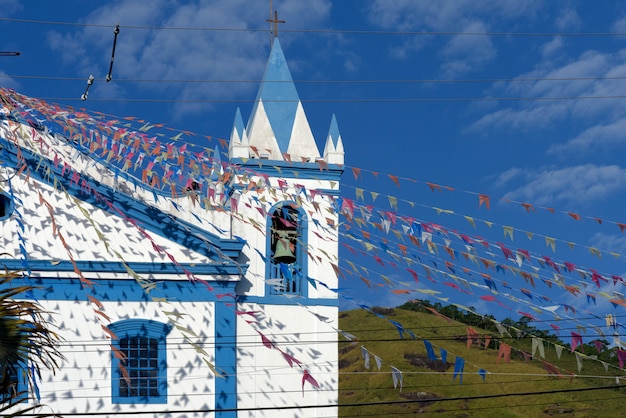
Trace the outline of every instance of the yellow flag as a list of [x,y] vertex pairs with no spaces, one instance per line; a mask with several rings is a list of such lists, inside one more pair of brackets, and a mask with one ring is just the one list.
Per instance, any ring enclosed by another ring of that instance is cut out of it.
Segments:
[[397,198],[393,196],[388,196],[389,203],[392,208],[396,210],[397,210]]
[[591,247],[590,246],[589,250],[592,254],[597,256],[597,257],[601,258],[601,253],[598,249]]

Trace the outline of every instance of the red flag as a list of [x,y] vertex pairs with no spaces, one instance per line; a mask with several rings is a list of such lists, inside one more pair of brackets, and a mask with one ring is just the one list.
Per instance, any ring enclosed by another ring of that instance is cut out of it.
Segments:
[[438,185],[433,183],[427,182],[426,184],[428,185],[432,192],[436,190],[441,191],[441,186]]
[[581,347],[583,352],[584,352],[582,336],[581,335],[574,332],[571,332],[572,343],[571,344],[571,350],[573,353],[579,344]]
[[319,384],[311,374],[305,369],[303,373],[302,382],[302,393],[304,397],[304,386],[307,381],[312,385],[317,388],[321,387],[320,386]]
[[484,203],[486,208],[489,209],[490,209],[490,199],[488,195],[480,194],[479,195],[479,208]]
[[562,376],[556,367],[549,363],[545,361],[542,361],[542,362],[544,369],[549,373],[547,374],[554,375],[559,377],[563,377]]
[[264,346],[270,349],[273,348],[273,343],[265,336],[260,332],[257,329],[257,333],[261,336],[262,342]]
[[510,363],[511,347],[511,346],[505,343],[501,342],[500,344],[499,351],[496,363],[497,365],[502,357],[504,362]]
[[568,212],[568,215],[572,217],[575,220],[581,220],[581,219],[580,215],[576,214],[577,213]]
[[623,369],[624,367],[624,363],[626,359],[626,351],[619,349],[617,349],[617,355],[619,363],[620,369]]

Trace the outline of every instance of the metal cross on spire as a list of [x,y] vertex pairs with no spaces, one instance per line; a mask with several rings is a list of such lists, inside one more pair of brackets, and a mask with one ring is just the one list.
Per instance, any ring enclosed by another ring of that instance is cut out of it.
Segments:
[[281,23],[286,23],[286,21],[284,20],[278,20],[277,11],[273,11],[273,19],[272,16],[272,0],[270,0],[270,19],[265,20],[268,22],[272,24],[271,35],[271,39],[270,44],[272,44],[274,38],[278,37],[278,24]]

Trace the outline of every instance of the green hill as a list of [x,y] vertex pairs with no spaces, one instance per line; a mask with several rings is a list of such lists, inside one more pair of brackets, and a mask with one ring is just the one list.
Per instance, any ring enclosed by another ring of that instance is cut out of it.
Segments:
[[[577,359],[566,346],[559,358],[553,344],[544,343],[545,360],[538,355],[532,357],[532,336],[508,337],[472,326],[481,335],[480,340],[467,347],[467,325],[431,314],[396,308],[380,311],[380,317],[365,310],[343,311],[339,317],[339,329],[358,337],[353,341],[344,340],[339,343],[340,391],[340,417],[391,416],[407,416],[415,414],[443,417],[538,417],[555,415],[577,417],[611,417],[626,416],[626,390],[621,385],[626,377],[617,366],[586,357]],[[501,342],[512,346],[510,362],[497,361]],[[402,390],[394,388],[391,365],[402,372]],[[461,385],[459,376],[453,378],[457,355],[465,361]],[[416,340],[406,331],[402,340],[393,320],[415,334]],[[424,339],[431,343],[437,360],[428,359]],[[364,368],[363,346],[370,357],[370,368]],[[549,374],[543,363],[554,366],[559,375]],[[446,365],[441,360],[441,347],[448,353]],[[383,361],[379,372],[374,355]],[[486,372],[484,379],[479,372],[482,368]],[[578,372],[578,361],[583,367]],[[621,382],[615,376],[624,376]],[[485,349],[485,341],[491,341]]]

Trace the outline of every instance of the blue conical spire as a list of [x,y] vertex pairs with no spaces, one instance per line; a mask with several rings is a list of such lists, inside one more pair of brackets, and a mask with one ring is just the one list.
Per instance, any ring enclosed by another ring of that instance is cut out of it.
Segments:
[[242,141],[244,137],[245,129],[242,116],[241,117],[241,112],[239,107],[237,107],[234,123],[233,129],[234,131],[237,135],[239,139],[239,141]]
[[296,89],[278,38],[275,37],[265,71],[258,93],[252,114],[255,114],[256,108],[261,100],[275,136],[281,152],[287,152],[299,101],[299,97]]
[[340,137],[340,134],[338,126],[336,119],[335,114],[332,115],[331,124],[329,130],[328,136],[332,142],[333,146],[337,148]]
[[290,73],[279,40],[275,38],[254,106],[246,129],[251,158],[261,158],[279,161],[284,160],[289,160],[301,162],[314,162],[319,156],[319,152]]
[[324,151],[324,158],[328,164],[344,164],[344,149],[343,144],[335,115],[333,113]]

